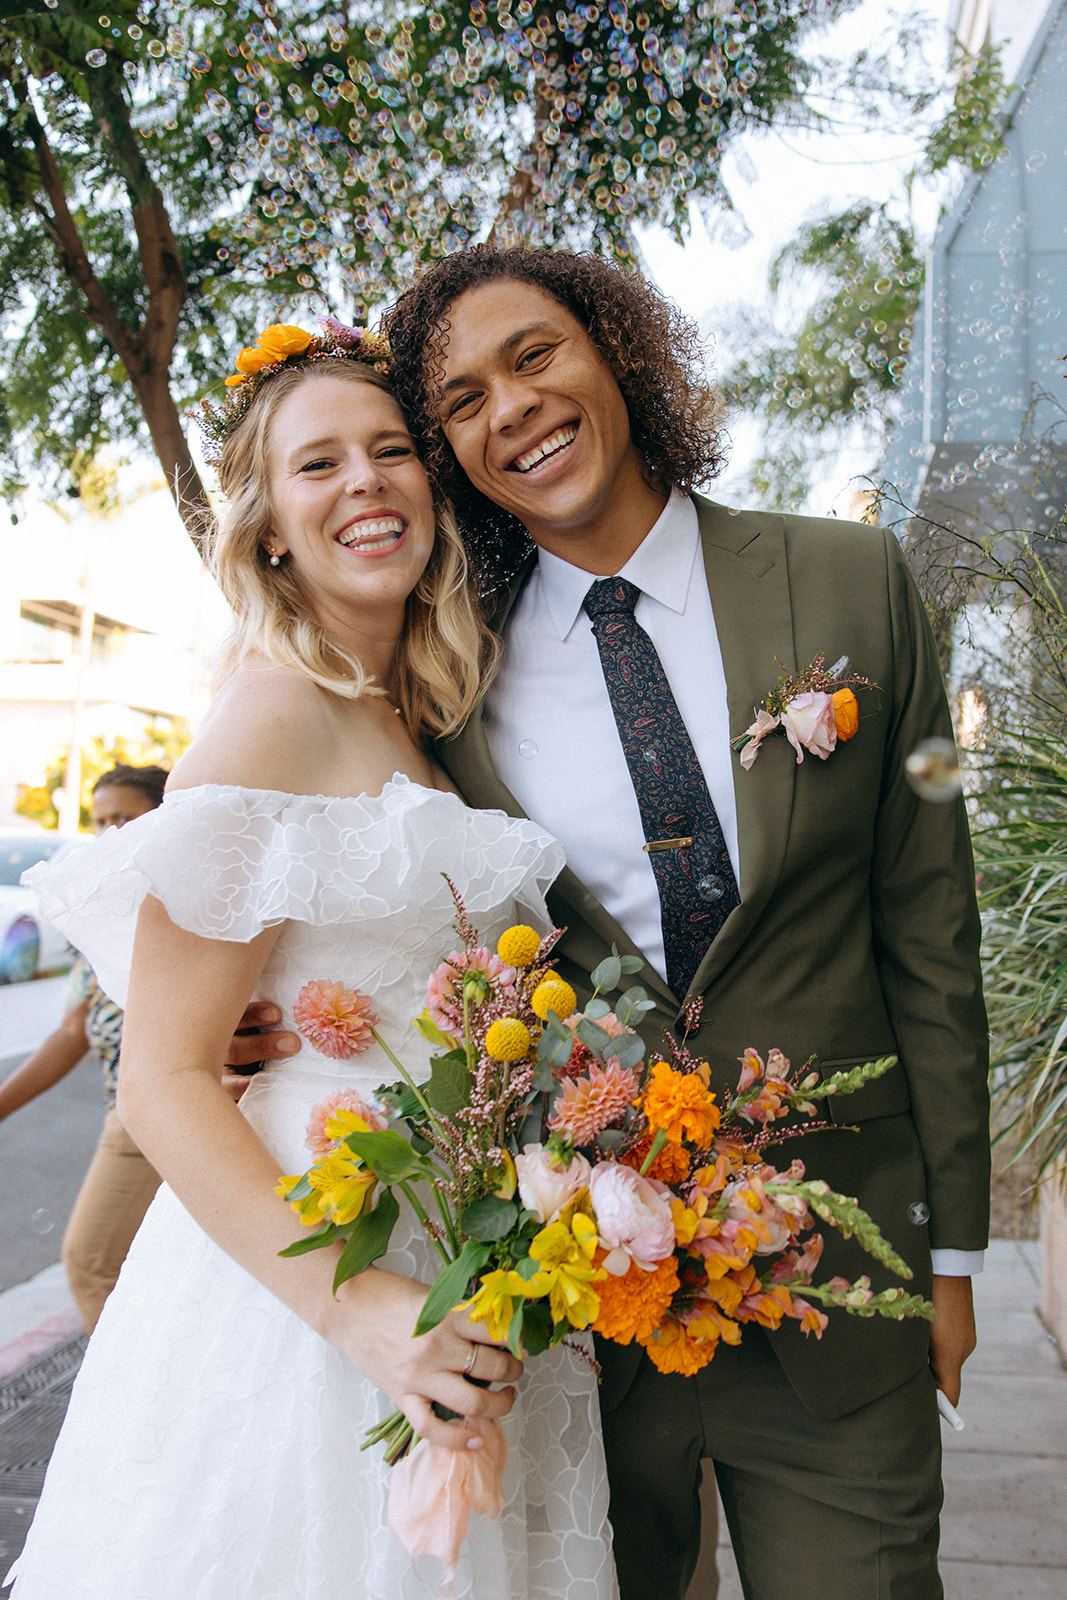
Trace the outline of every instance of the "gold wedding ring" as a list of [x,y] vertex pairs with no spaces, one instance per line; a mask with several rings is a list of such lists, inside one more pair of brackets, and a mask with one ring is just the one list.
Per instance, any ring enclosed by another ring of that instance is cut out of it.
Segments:
[[463,1373],[464,1377],[473,1377],[473,1370],[479,1347],[477,1343],[472,1342],[469,1353],[464,1366]]

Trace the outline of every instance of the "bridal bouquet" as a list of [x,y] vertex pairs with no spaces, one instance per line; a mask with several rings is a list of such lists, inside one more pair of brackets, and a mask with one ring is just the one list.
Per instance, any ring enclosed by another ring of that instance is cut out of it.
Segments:
[[[933,1316],[929,1303],[897,1286],[875,1293],[866,1277],[813,1282],[823,1244],[816,1222],[837,1227],[903,1280],[913,1275],[856,1201],[807,1176],[799,1159],[780,1171],[766,1161],[769,1145],[815,1126],[819,1101],[853,1092],[894,1065],[893,1056],[829,1077],[791,1066],[778,1050],[744,1052],[737,1089],[720,1099],[709,1089],[710,1069],[685,1046],[699,1019],[699,1001],[688,1006],[681,1043],[664,1035],[664,1053],[645,1068],[638,1024],[652,1005],[640,987],[623,987],[641,962],[614,953],[592,972],[593,997],[580,1012],[574,990],[550,963],[558,929],[544,939],[525,925],[509,928],[493,951],[481,946],[457,895],[457,948],[432,973],[418,1027],[434,1048],[428,1081],[417,1083],[377,1030],[370,998],[327,979],[305,984],[295,1008],[297,1026],[325,1055],[352,1057],[376,1039],[400,1075],[368,1101],[343,1090],[315,1110],[307,1135],[316,1160],[303,1176],[281,1179],[279,1191],[312,1231],[283,1253],[293,1255],[342,1241],[335,1288],[385,1254],[400,1211],[396,1191],[405,1195],[441,1260],[415,1332],[426,1332],[459,1306],[517,1356],[534,1357],[576,1330],[590,1329],[615,1343],[639,1342],[663,1372],[693,1373],[712,1359],[721,1343],[737,1344],[746,1321],[773,1329],[788,1317],[819,1339],[832,1306],[860,1316]],[[453,1573],[472,1509],[498,1515],[505,1448],[498,1424],[491,1424],[481,1452],[450,1452],[413,1439],[411,1426],[399,1412],[371,1432],[365,1444],[383,1443],[391,1465],[390,1524],[413,1553],[437,1553]]]

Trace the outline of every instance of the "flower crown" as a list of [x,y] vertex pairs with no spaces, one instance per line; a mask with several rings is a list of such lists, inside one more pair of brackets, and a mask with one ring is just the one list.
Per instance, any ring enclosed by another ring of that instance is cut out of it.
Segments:
[[293,325],[271,324],[258,335],[255,346],[243,348],[235,359],[236,372],[224,379],[228,393],[215,401],[203,400],[194,415],[203,436],[205,458],[213,465],[218,462],[226,436],[242,419],[263,382],[288,364],[331,359],[360,362],[383,374],[387,374],[391,353],[386,339],[365,329],[348,326],[327,315],[317,319],[324,332],[315,335]]

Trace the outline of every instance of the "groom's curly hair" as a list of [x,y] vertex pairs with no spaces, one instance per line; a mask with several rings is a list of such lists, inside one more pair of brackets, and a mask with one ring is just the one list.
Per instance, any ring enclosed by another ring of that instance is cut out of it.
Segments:
[[421,456],[439,492],[451,499],[483,595],[509,580],[533,545],[523,525],[473,488],[457,464],[436,411],[451,307],[464,291],[504,279],[530,284],[550,294],[580,322],[615,376],[627,406],[632,437],[650,483],[665,490],[673,484],[685,490],[712,479],[725,465],[725,432],[720,408],[707,380],[705,346],[696,325],[640,275],[592,254],[519,246],[503,248],[483,244],[434,262],[386,315],[383,326],[393,352],[389,377],[408,418]]

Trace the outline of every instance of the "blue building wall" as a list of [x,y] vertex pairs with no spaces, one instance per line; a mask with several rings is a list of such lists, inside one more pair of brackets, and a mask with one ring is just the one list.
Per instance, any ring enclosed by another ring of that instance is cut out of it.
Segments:
[[932,501],[973,507],[984,487],[1023,502],[1031,527],[1050,523],[1060,511],[1059,468],[1048,463],[1067,451],[1067,405],[1067,302],[1067,0],[1054,0],[1023,64],[1020,88],[1009,108],[1006,153],[970,182],[942,220],[934,242],[909,365],[903,384],[900,426],[884,470],[909,503],[927,509]]

